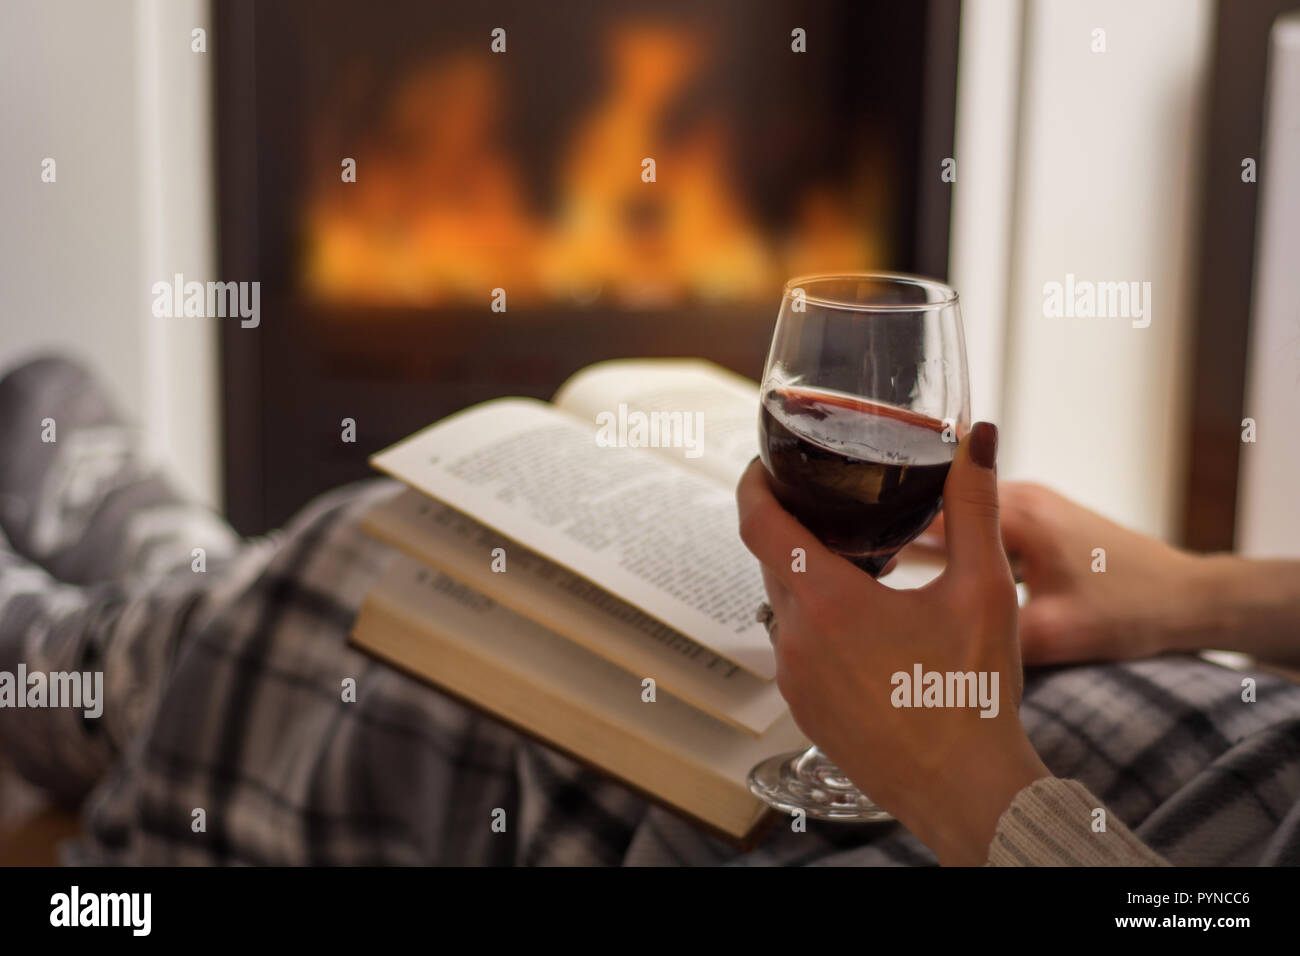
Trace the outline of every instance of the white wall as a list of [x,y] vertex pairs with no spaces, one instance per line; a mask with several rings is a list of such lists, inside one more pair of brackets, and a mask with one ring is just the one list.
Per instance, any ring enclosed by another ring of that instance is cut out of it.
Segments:
[[[1186,383],[1193,318],[1190,302],[1197,222],[1195,218],[1213,15],[1212,0],[1097,0],[1087,3],[1027,0],[1010,264],[1004,387],[1001,407],[1003,476],[1039,479],[1135,528],[1166,537],[1176,533],[1185,465]],[[1137,329],[1125,318],[1045,318],[1043,286],[1048,281],[1064,282],[1067,272],[1086,280],[1151,282],[1153,305],[1151,326]],[[1094,28],[1105,29],[1106,52],[1091,52]]]
[[1237,549],[1252,556],[1300,556],[1300,508],[1295,501],[1300,482],[1300,443],[1297,439],[1296,415],[1300,406],[1300,177],[1300,31],[1299,11],[1278,20],[1272,32],[1264,139],[1265,151],[1258,168],[1259,218],[1256,237],[1252,327],[1244,416],[1256,421],[1256,442],[1241,445],[1236,541]]
[[[210,319],[155,319],[150,312],[150,284],[177,271],[203,279],[213,274],[209,109],[211,38],[208,6],[201,0],[7,0],[0,8],[0,112],[6,132],[0,142],[0,176],[6,199],[0,239],[0,369],[42,351],[74,354],[94,366],[126,412],[142,424],[150,449],[170,466],[182,488],[212,504],[218,499],[215,327]],[[208,55],[190,52],[191,29],[209,28]],[[41,183],[41,162],[47,156],[57,162],[57,183]]]
[[962,5],[958,56],[957,111],[954,145],[958,166],[952,201],[949,277],[960,298],[969,361],[972,420],[1001,421],[1013,213],[1017,191],[1016,162],[1022,34],[1024,0],[966,0]]

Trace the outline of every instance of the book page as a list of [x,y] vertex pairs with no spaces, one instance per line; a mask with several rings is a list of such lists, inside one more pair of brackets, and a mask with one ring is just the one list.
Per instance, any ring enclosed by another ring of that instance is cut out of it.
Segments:
[[609,591],[732,662],[768,681],[775,677],[775,661],[765,629],[755,619],[756,606],[766,598],[758,565],[739,539],[733,491],[647,449],[598,446],[591,428],[543,403],[524,399],[502,399],[476,406],[434,425],[371,458],[373,466],[444,502]]
[[363,517],[362,526],[368,532],[518,613],[560,634],[640,678],[653,678],[657,687],[754,737],[766,731],[788,710],[775,683],[762,680],[590,582],[439,501],[409,489],[378,504]]
[[[703,413],[703,455],[693,460],[680,448],[655,449],[733,489],[745,468],[758,452],[758,385],[709,361],[694,359],[619,359],[597,363],[573,374],[555,394],[552,404],[596,428],[596,417],[603,412],[617,412],[620,402],[631,410],[653,411],[698,410]],[[894,589],[920,588],[934,579],[946,563],[942,555],[925,554],[911,548],[904,550],[895,569],[880,580]]]
[[689,438],[698,438],[698,449],[661,441],[648,447],[696,470],[732,490],[746,466],[758,452],[758,385],[705,360],[690,359],[609,360],[588,367],[573,375],[554,396],[554,406],[597,429],[599,416],[609,416],[616,433],[631,441],[655,437],[655,431],[647,428],[644,436],[637,435],[635,415],[676,414],[692,416]]

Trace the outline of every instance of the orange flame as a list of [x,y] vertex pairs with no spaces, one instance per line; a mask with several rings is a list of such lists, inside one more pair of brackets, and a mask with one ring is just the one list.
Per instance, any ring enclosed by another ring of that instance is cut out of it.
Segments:
[[[779,243],[756,224],[728,175],[732,160],[726,125],[718,116],[707,117],[685,135],[672,140],[661,133],[666,113],[687,89],[703,53],[699,39],[681,28],[628,23],[610,35],[610,84],[564,148],[557,186],[560,200],[554,217],[537,216],[526,201],[515,163],[498,133],[504,95],[488,55],[461,54],[424,67],[408,76],[383,115],[383,137],[357,157],[357,183],[321,182],[307,206],[304,281],[309,293],[325,301],[433,306],[457,302],[484,303],[492,288],[505,287],[511,305],[604,297],[623,305],[665,305],[685,301],[756,301],[769,296],[790,273],[860,268],[880,262],[881,248],[844,196],[824,187],[800,196],[793,234]],[[643,181],[643,159],[654,158],[655,182]]]

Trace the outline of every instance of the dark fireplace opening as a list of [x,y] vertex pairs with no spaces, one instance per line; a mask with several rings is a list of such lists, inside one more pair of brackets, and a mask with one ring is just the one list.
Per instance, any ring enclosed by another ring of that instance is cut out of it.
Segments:
[[[222,278],[262,282],[258,328],[222,327],[226,507],[233,524],[247,534],[277,526],[315,493],[368,474],[367,455],[466,405],[507,394],[548,398],[573,371],[603,358],[699,355],[753,378],[760,373],[783,282],[791,275],[872,267],[946,276],[949,204],[940,163],[952,154],[958,3],[954,0],[907,4],[858,0],[723,2],[387,3],[362,9],[339,0],[224,1],[217,6],[219,224]],[[355,421],[355,442],[342,441],[343,419]]]

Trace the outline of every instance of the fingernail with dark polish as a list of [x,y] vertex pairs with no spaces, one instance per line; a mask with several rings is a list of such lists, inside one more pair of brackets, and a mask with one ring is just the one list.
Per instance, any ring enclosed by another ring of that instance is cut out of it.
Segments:
[[998,440],[998,431],[996,426],[987,422],[977,422],[972,429],[970,437],[970,457],[977,465],[992,469],[996,464]]

